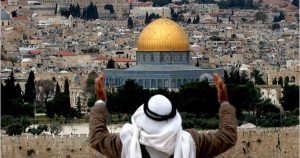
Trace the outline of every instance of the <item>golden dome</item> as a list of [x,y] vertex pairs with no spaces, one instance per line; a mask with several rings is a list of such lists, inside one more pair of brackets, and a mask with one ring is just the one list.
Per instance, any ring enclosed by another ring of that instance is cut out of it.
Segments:
[[147,25],[139,36],[137,46],[138,44],[138,51],[188,51],[190,50],[189,45],[189,40],[187,35],[183,29],[175,22],[169,19],[165,18],[160,18]]

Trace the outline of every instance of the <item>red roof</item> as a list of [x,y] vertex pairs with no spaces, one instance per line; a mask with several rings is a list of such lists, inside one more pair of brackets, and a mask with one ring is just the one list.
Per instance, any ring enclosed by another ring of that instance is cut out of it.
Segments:
[[113,60],[116,62],[135,62],[135,60],[124,58],[114,58]]
[[215,13],[210,13],[212,14],[208,14],[212,17],[217,17],[219,15]]
[[105,57],[96,57],[95,60],[109,60],[109,58]]
[[296,9],[298,8],[294,5],[290,3],[289,3],[287,7],[285,8],[288,9],[293,9],[291,10]]
[[13,17],[11,18],[15,21],[28,21],[28,18],[25,16],[19,16],[17,17]]
[[4,5],[2,6],[7,5],[8,5],[8,1],[6,0],[2,1],[1,0],[1,5]]
[[288,22],[294,22],[295,20],[295,18],[291,16],[285,16],[285,21]]
[[40,55],[41,53],[41,51],[39,50],[32,50],[34,51],[30,51],[30,54],[36,55]]
[[57,53],[57,56],[76,56],[78,55],[72,52],[67,52],[61,51]]

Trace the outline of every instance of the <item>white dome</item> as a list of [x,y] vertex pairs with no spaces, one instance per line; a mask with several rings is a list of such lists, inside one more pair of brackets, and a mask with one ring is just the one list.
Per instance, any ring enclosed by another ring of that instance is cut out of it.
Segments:
[[37,71],[37,68],[36,67],[32,67],[31,70],[33,71]]
[[21,60],[21,63],[32,62],[32,59],[28,58],[25,58]]
[[68,71],[64,70],[62,71],[59,72],[61,73],[68,73]]
[[256,128],[256,126],[254,124],[250,123],[245,123],[240,126],[237,128]]

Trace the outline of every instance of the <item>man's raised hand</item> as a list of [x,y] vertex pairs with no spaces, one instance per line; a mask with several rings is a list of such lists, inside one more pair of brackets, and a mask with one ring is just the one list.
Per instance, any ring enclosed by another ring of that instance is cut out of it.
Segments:
[[219,75],[220,74],[215,73],[214,72],[213,77],[215,84],[216,87],[218,92],[218,100],[220,104],[224,102],[224,101],[228,101],[227,91],[226,84],[224,83]]
[[98,100],[100,99],[106,102],[107,102],[107,99],[105,89],[105,82],[104,84],[105,78],[103,72],[101,72],[98,77],[98,78],[95,79],[95,90],[96,96]]

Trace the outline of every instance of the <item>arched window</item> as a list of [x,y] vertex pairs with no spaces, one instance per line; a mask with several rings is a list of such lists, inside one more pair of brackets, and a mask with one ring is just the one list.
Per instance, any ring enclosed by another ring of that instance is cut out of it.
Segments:
[[172,79],[171,87],[174,88],[176,88],[176,80],[174,79]]
[[164,80],[164,86],[165,88],[169,88],[169,80]]
[[163,82],[160,78],[158,81],[158,88],[163,88]]
[[182,84],[181,81],[181,79],[177,79],[177,88],[180,88]]
[[185,85],[187,83],[187,79],[183,79],[183,85]]
[[152,79],[151,82],[151,88],[157,88],[156,84],[156,80],[154,79]]
[[280,76],[278,79],[278,84],[282,86],[283,86],[283,78]]
[[290,80],[290,82],[294,83],[295,81],[295,76],[292,76]]
[[145,86],[143,84],[143,80],[141,79],[138,80],[138,85],[141,86]]
[[147,79],[145,81],[145,86],[146,88],[150,88],[150,81],[151,80]]
[[277,85],[277,78],[276,77],[272,79],[272,85]]

